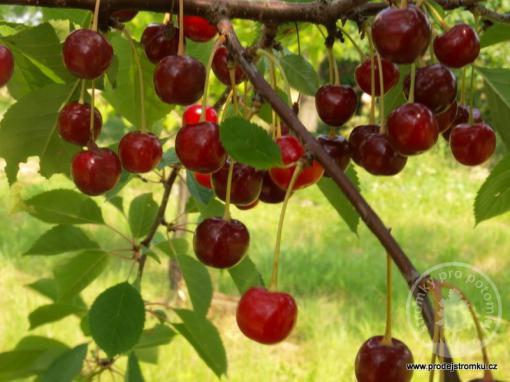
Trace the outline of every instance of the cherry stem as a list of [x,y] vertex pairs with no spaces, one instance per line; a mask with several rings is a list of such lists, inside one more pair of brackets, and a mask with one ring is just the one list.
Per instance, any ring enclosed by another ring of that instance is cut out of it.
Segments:
[[379,98],[380,106],[380,120],[381,130],[383,133],[386,131],[385,122],[385,106],[384,97],[385,99],[384,90],[384,82],[383,71],[381,55],[377,54],[378,65],[379,79],[381,94]]
[[352,44],[355,49],[358,53],[362,61],[365,56],[365,55],[363,51],[354,39],[344,28],[340,27],[337,26],[337,27],[342,33],[342,34],[346,36]]
[[164,15],[163,24],[167,25],[171,20],[172,18],[172,14],[170,13],[165,13]]
[[416,73],[416,63],[413,63],[411,66],[411,72],[410,79],[411,79],[409,95],[408,103],[414,103],[415,101],[415,93]]
[[384,337],[381,343],[387,346],[392,346],[393,342],[392,341],[392,261],[391,256],[387,253],[387,262],[386,266],[387,272],[386,276],[387,280],[386,313],[386,328]]
[[81,88],[79,102],[80,104],[84,104],[85,102],[86,82],[85,84],[86,79],[85,81],[84,79],[82,80],[81,81]]
[[428,1],[424,1],[432,17],[437,21],[440,26],[444,31],[448,31],[450,28],[449,26],[444,19],[440,14],[435,8],[433,5],[431,5]]
[[[339,86],[341,83],[338,66],[334,55],[333,46],[327,48],[329,64],[330,68],[330,82],[334,84],[335,86]],[[333,78],[331,78],[331,73],[333,73]]]
[[231,89],[226,99],[222,109],[221,110],[221,114],[219,120],[220,118],[221,122],[229,104],[232,100],[232,97],[234,93],[234,91],[235,90]]
[[474,122],[474,108],[475,90],[475,86],[474,82],[475,76],[474,67],[472,64],[471,69],[470,98],[470,103],[469,108],[470,106],[469,115],[469,124],[473,124]]
[[[285,91],[287,95],[289,104],[292,104],[292,97],[290,85],[287,77],[277,57],[276,57],[270,52],[266,50],[262,49],[257,49],[257,53],[262,55],[266,57],[274,67],[278,69],[283,80],[285,88]],[[275,80],[274,86],[274,90],[277,90],[276,85],[277,87],[276,82]]]
[[99,12],[101,0],[96,0],[94,12],[92,28],[93,31],[97,32],[98,28],[98,24]]
[[281,250],[281,242],[283,227],[284,220],[288,203],[292,195],[294,186],[303,168],[303,164],[300,160],[296,165],[291,179],[286,192],[284,202],[283,202],[279,220],[275,245],[272,274],[271,277],[270,290],[277,290],[278,286],[278,280],[279,262]]
[[371,39],[369,38],[370,53],[371,67],[371,96],[370,119],[370,124],[375,125],[376,94],[375,63],[375,59],[374,48]]
[[225,203],[224,217],[223,218],[228,221],[230,221],[231,217],[230,209],[231,199],[232,180],[233,176],[234,165],[234,161],[231,157],[230,160],[229,168],[228,172],[227,185]]
[[234,111],[236,115],[240,115],[240,112],[238,91],[235,79],[235,69],[229,69],[229,78],[231,83],[232,93],[232,97],[234,109]]
[[465,105],[466,91],[466,85],[467,69],[465,66],[462,71],[461,90],[461,94],[460,101],[461,105]]
[[224,41],[224,37],[220,36],[215,43],[213,47],[207,64],[206,71],[206,75],[203,95],[202,98],[202,104],[201,109],[200,122],[206,122],[206,113],[208,93],[209,84],[210,78],[210,74],[212,65],[216,52],[220,46]]
[[95,125],[95,80],[91,80],[91,97],[90,118],[90,142],[94,142],[96,137],[95,138],[95,133],[94,129]]
[[184,53],[184,0],[179,0],[179,36],[178,55],[183,57]]

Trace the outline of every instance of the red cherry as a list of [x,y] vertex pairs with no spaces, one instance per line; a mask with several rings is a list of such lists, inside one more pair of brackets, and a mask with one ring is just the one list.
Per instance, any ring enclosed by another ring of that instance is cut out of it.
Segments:
[[193,243],[194,251],[198,259],[203,263],[209,266],[222,269],[229,268],[239,263],[244,256],[249,246],[250,238],[249,232],[244,224],[239,221],[233,219],[228,221],[221,218],[216,217],[206,219],[199,224],[194,234]]
[[63,57],[66,68],[72,73],[79,78],[86,79],[95,79],[101,76],[109,67],[113,57],[113,49],[109,42],[100,34],[88,29],[79,29],[72,32],[66,39],[63,46]]
[[205,188],[213,190],[212,189],[212,175],[209,173],[204,173],[194,172],[193,174],[197,182],[198,183]]
[[372,134],[365,139],[359,150],[362,166],[370,173],[374,175],[387,176],[392,176],[401,172],[407,163],[407,158],[395,150],[387,135],[381,134]]
[[[416,73],[415,96],[415,102],[420,103],[428,107],[432,112],[437,113],[443,111],[455,101],[457,94],[457,83],[456,78],[452,71],[445,66],[440,64],[435,64],[418,69]],[[407,98],[409,97],[410,85],[410,74],[404,79],[404,91]]]
[[[385,94],[398,83],[400,76],[399,68],[393,63],[383,58],[381,60],[382,64],[384,91]],[[364,61],[356,68],[355,73],[356,80],[361,89],[367,94],[371,94],[371,87],[372,83],[371,78],[371,59],[369,58]],[[375,63],[375,96],[381,96],[381,88],[379,78],[379,68],[378,61],[376,58]]]
[[[470,110],[469,106],[465,105],[457,104],[457,111],[455,119],[448,130],[444,131],[442,135],[448,142],[451,132],[452,128],[457,125],[467,123],[469,122],[469,116]],[[483,119],[481,115],[480,110],[474,107],[473,112],[473,119],[475,123],[482,123]]]
[[355,369],[356,377],[358,382],[410,382],[414,371],[408,369],[407,365],[414,362],[412,353],[408,347],[402,342],[397,339],[392,339],[392,345],[386,345],[382,343],[383,336],[378,336],[368,339],[361,347],[356,358]]
[[435,38],[434,43],[434,52],[439,61],[445,65],[455,68],[460,68],[466,65],[473,63],[479,55],[480,51],[480,41],[478,35],[474,29],[468,25],[464,24],[459,24],[449,30],[442,35]]
[[[243,206],[252,204],[258,199],[261,192],[263,180],[263,173],[255,168],[235,162],[233,172],[231,190],[231,202],[234,204]],[[212,174],[212,181],[213,189],[218,198],[224,201],[226,198],[227,182],[230,163],[227,161],[222,169]]]
[[[202,106],[198,104],[189,106],[185,109],[183,116],[183,120],[182,122],[183,126],[198,124],[200,122],[202,114]],[[218,123],[218,115],[216,110],[212,107],[206,107],[206,114],[205,119],[207,122]]]
[[120,22],[124,23],[132,20],[138,13],[138,10],[126,9],[124,10],[119,10],[112,13],[112,17],[117,19]]
[[5,46],[0,45],[0,88],[6,85],[12,77],[14,69],[14,58],[10,49]]
[[[276,142],[280,148],[283,163],[286,167],[278,168],[272,168],[270,171],[270,175],[274,183],[283,190],[286,190],[289,186],[295,169],[295,165],[305,154],[304,148],[297,138],[293,136],[288,135],[278,138]],[[318,182],[324,173],[323,167],[315,160],[313,160],[311,165],[305,166],[296,180],[293,190],[296,190],[310,186]]]
[[286,191],[277,186],[272,179],[268,171],[264,172],[263,183],[261,193],[259,197],[259,200],[265,203],[272,204],[278,204],[283,202],[286,195]]
[[184,33],[186,37],[194,41],[199,42],[205,42],[209,41],[216,36],[217,32],[217,28],[206,19],[201,17],[195,16],[184,16]]
[[[322,135],[317,138],[322,147],[341,169],[345,171],[348,166],[350,162],[350,152],[349,143],[344,137],[340,135],[332,137],[326,135]],[[329,177],[326,171],[325,176]]]
[[252,203],[247,205],[236,205],[236,207],[240,210],[250,210],[256,207],[259,203],[259,198]]
[[482,123],[477,123],[473,125],[467,124],[456,125],[452,130],[450,137],[450,146],[453,154],[457,161],[467,166],[475,166],[485,163],[493,154],[496,147],[496,136],[493,130],[489,125]]
[[236,317],[239,328],[248,338],[263,344],[275,344],[284,340],[291,332],[297,320],[297,306],[293,297],[286,293],[268,291],[264,288],[256,287],[258,288],[251,288],[242,296],[237,309]]
[[142,34],[141,43],[144,48],[147,58],[155,64],[159,63],[165,57],[177,54],[179,41],[179,29],[174,27],[173,25],[157,24],[148,25]]
[[321,119],[327,124],[331,126],[340,126],[347,122],[352,117],[356,110],[357,106],[357,97],[352,87],[348,86],[325,85],[318,90],[315,96],[316,109]]
[[[231,85],[229,69],[229,53],[226,47],[219,47],[216,51],[213,59],[212,68],[214,73],[219,80],[224,84],[228,86]],[[238,84],[244,81],[245,77],[244,73],[242,69],[239,65],[235,64],[235,83]]]
[[[85,146],[91,138],[90,133],[90,123],[91,107],[88,103],[82,104],[78,102],[72,102],[63,107],[59,114],[58,123],[57,127],[60,135],[65,140],[76,145]],[[102,126],[102,118],[100,113],[95,107],[94,112],[94,140],[97,139],[100,134]]]
[[392,62],[399,64],[411,64],[427,50],[431,37],[431,26],[425,14],[418,8],[410,4],[407,8],[395,8],[389,7],[380,12],[376,17],[372,26],[372,33],[375,46],[382,57]]
[[129,172],[134,173],[145,173],[150,171],[157,167],[163,155],[161,143],[155,135],[149,133],[139,132],[130,132],[121,139],[118,152],[123,168]]
[[93,196],[102,194],[114,188],[120,178],[121,172],[121,164],[118,157],[112,150],[105,148],[95,148],[90,150],[77,153],[73,158],[71,171],[74,182],[79,189],[84,193]]
[[360,125],[353,129],[349,137],[350,155],[354,162],[362,167],[361,153],[360,155],[360,148],[366,138],[373,134],[377,134],[381,128],[377,125]]
[[199,61],[187,56],[169,56],[162,59],[157,66],[155,70],[154,77],[155,90],[162,101],[170,104],[185,105],[189,105],[197,101],[202,97],[205,84],[205,77],[206,75],[205,68]]
[[433,114],[426,106],[416,103],[408,103],[393,111],[388,118],[388,133],[390,140],[396,149],[403,155],[416,155],[428,150],[436,143],[439,132],[437,122]]
[[219,125],[209,122],[204,122],[194,125],[190,125],[182,127],[177,134],[175,144],[176,153],[180,161],[188,170],[205,173],[212,173],[221,169],[224,165],[228,156],[221,143],[220,138]]
[[435,115],[438,124],[439,132],[442,133],[450,129],[455,121],[457,114],[457,102],[453,102],[446,110],[442,112]]

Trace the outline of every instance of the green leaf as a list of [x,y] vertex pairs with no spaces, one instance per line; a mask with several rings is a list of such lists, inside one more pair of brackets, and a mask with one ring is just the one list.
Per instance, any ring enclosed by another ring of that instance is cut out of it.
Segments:
[[485,48],[496,44],[510,40],[510,25],[506,24],[499,23],[495,23],[486,30],[481,36],[480,40],[481,48]]
[[188,39],[186,42],[186,54],[189,56],[194,58],[202,63],[206,68],[214,45],[214,41],[212,40],[208,42],[204,43],[200,42],[194,42]]
[[148,348],[138,349],[134,351],[140,362],[148,363],[151,364],[156,365],[158,364],[159,356],[159,348],[157,347],[150,347],[152,348]]
[[203,204],[195,200],[193,200],[197,209],[200,214],[200,221],[207,218],[212,217],[219,216],[223,216],[225,205],[216,199],[212,199],[209,203]]
[[177,255],[176,257],[185,281],[194,311],[199,314],[205,316],[207,313],[211,303],[213,291],[211,279],[206,267],[202,263],[187,255]]
[[290,86],[304,94],[311,96],[314,96],[319,87],[319,78],[317,73],[309,62],[305,60],[302,56],[292,54],[281,57],[280,61],[286,76],[289,82]]
[[192,197],[199,202],[203,204],[208,204],[214,197],[214,193],[213,191],[202,186],[197,182],[192,172],[187,171],[186,182],[187,187]]
[[[357,233],[358,224],[360,219],[358,214],[352,206],[346,197],[331,178],[323,177],[317,185],[329,202],[335,209],[339,215],[347,224],[353,233]],[[350,166],[346,172],[347,175],[351,180],[355,187],[359,190],[359,180],[356,172],[353,166]]]
[[83,315],[87,311],[80,307],[75,305],[58,303],[59,304],[52,304],[41,306],[29,314],[30,330],[32,330],[42,325],[60,320],[71,315],[75,315],[79,316]]
[[184,238],[173,238],[168,241],[164,241],[156,245],[156,248],[161,251],[167,255],[172,257],[182,255],[186,255],[189,250],[189,246],[187,240]]
[[47,21],[52,20],[71,20],[74,24],[86,27],[88,26],[87,21],[88,19],[90,22],[90,17],[91,13],[85,10],[72,9],[46,8],[41,9],[43,20]]
[[109,256],[106,252],[98,250],[86,251],[63,261],[56,266],[53,272],[57,285],[59,300],[66,300],[78,294],[84,289],[104,271],[109,260]]
[[144,303],[138,291],[128,283],[124,282],[108,289],[98,296],[91,308],[89,314],[89,322],[91,334],[96,343],[111,357],[129,351],[136,345],[140,338],[144,327],[145,317],[145,310]]
[[182,324],[174,324],[175,329],[192,345],[202,359],[217,376],[220,377],[227,372],[227,360],[225,350],[218,331],[214,325],[209,320],[193,311],[181,309],[176,309],[175,312],[182,321]]
[[42,234],[41,236],[24,255],[55,255],[70,252],[81,251],[85,249],[96,249],[100,246],[95,242],[89,239],[85,233],[80,228],[72,226],[59,225]]
[[76,191],[62,189],[49,191],[39,194],[25,201],[29,213],[33,216],[47,223],[54,224],[64,224],[68,225],[79,224],[104,224],[104,222],[101,211],[97,204],[90,198]]
[[249,165],[258,169],[266,169],[281,166],[282,162],[279,146],[275,143],[271,137],[263,128],[244,119],[239,117],[234,117],[223,121],[220,127],[220,136],[222,144],[235,161]]
[[130,354],[128,358],[128,363],[125,378],[125,382],[143,382],[145,381],[139,364],[138,359],[135,353],[130,353]]
[[399,107],[406,103],[406,99],[403,90],[403,85],[405,78],[410,72],[410,65],[400,65],[400,74],[399,81],[384,97],[385,108],[384,113],[386,117],[392,112]]
[[[50,299],[51,301],[56,302],[58,301],[58,289],[56,280],[52,278],[43,278],[25,286],[33,290]],[[80,308],[83,310],[87,310],[87,307],[81,296],[77,295],[73,297],[73,298],[66,302],[67,303]]]
[[40,170],[42,175],[48,177],[56,173],[68,173],[72,156],[79,150],[77,146],[67,143],[60,138],[57,131],[57,120],[60,107],[70,99],[77,86],[77,83],[64,85],[58,84],[52,84],[36,90],[26,95],[8,109],[0,124],[0,156],[6,160],[7,164],[5,169],[9,182],[13,183],[16,178],[19,163],[24,161],[31,156],[40,156]]
[[132,202],[129,209],[128,219],[132,234],[135,238],[139,238],[147,234],[157,215],[159,207],[157,203],[153,200],[152,193],[147,193],[136,197]]
[[169,344],[176,334],[177,333],[166,325],[162,324],[158,324],[152,328],[144,330],[138,342],[134,348],[136,350],[154,347]]
[[63,354],[51,364],[49,368],[44,373],[41,378],[41,382],[72,382],[76,376],[80,373],[88,350],[88,344],[84,344],[74,348]]
[[255,265],[247,255],[241,262],[234,267],[228,270],[240,294],[244,294],[249,288],[259,286],[264,286],[263,280],[260,274]]

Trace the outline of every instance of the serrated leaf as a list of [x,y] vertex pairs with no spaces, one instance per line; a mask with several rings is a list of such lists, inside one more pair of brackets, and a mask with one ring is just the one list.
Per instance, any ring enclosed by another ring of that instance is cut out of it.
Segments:
[[92,250],[81,253],[63,261],[56,266],[53,272],[57,285],[59,300],[66,300],[78,294],[84,289],[102,273],[108,264],[109,257],[106,252],[98,250]]
[[498,23],[494,23],[496,24],[491,25],[488,29],[484,31],[480,38],[481,48],[485,48],[496,44],[510,40],[510,25],[506,24]]
[[[356,234],[360,219],[358,214],[346,197],[336,184],[331,178],[323,177],[318,184],[320,190],[339,215],[347,224],[351,231]],[[347,169],[346,174],[350,179],[354,186],[359,190],[359,180],[356,172],[353,166],[351,166]]]
[[159,207],[157,203],[153,200],[152,193],[147,193],[138,196],[132,201],[129,210],[128,219],[132,234],[136,238],[140,238],[148,233],[157,215]]
[[234,117],[226,120],[221,123],[220,130],[220,137],[223,145],[227,151],[235,161],[252,166],[258,169],[266,169],[281,166],[282,162],[279,146],[275,143],[271,137],[263,128],[244,119],[239,117]]
[[144,330],[138,342],[134,348],[136,350],[154,347],[169,344],[176,334],[177,333],[166,325],[162,324],[158,324],[152,328]]
[[[58,301],[58,292],[57,283],[55,279],[51,278],[43,278],[25,286],[31,289],[50,299],[51,301],[56,302]],[[80,295],[77,295],[65,303],[73,305],[82,309],[86,311],[87,307]]]
[[41,306],[34,310],[29,315],[30,331],[42,325],[49,323],[55,322],[60,320],[71,315],[75,315],[79,316],[83,315],[87,311],[80,307],[70,304],[58,303],[56,304],[52,304]]
[[192,345],[202,359],[219,378],[227,372],[227,360],[224,347],[218,331],[214,325],[209,320],[193,311],[181,309],[176,309],[175,312],[182,321],[182,324],[174,324],[174,328]]
[[317,73],[311,64],[301,56],[292,54],[291,55],[287,55],[280,58],[280,62],[291,87],[299,91],[304,94],[311,96],[314,96],[319,87],[319,78]]
[[24,255],[55,255],[70,252],[81,251],[85,249],[96,249],[100,246],[95,242],[89,239],[88,237],[80,228],[66,225],[59,225],[42,234],[32,246]]
[[172,256],[186,255],[189,250],[189,246],[187,240],[184,238],[172,238],[172,239],[156,244],[156,248],[164,253],[169,256],[174,257]]
[[135,353],[131,352],[128,358],[128,363],[125,378],[125,382],[143,382],[145,381],[139,364],[138,359]]
[[213,191],[202,186],[197,182],[191,171],[187,171],[186,180],[186,184],[191,196],[192,197],[199,202],[203,204],[208,204],[214,197],[214,193]]
[[41,382],[72,382],[76,376],[80,373],[88,350],[88,344],[84,344],[74,348],[63,354],[53,362],[40,378]]
[[240,294],[244,294],[250,287],[264,286],[263,280],[260,274],[252,260],[247,256],[241,261],[241,262],[234,267],[228,270]]
[[96,203],[90,198],[80,193],[70,190],[52,190],[37,195],[25,201],[29,213],[38,219],[51,224],[63,224],[67,225],[80,224],[104,224],[104,222],[101,211]]
[[199,314],[205,316],[207,313],[211,304],[213,291],[211,278],[206,268],[202,263],[187,255],[177,255],[176,258],[180,267],[190,298],[194,311]]
[[139,292],[128,283],[124,282],[108,289],[98,296],[91,308],[89,314],[89,322],[91,334],[96,343],[111,357],[131,350],[137,343],[141,337],[145,321],[145,310],[144,303]]

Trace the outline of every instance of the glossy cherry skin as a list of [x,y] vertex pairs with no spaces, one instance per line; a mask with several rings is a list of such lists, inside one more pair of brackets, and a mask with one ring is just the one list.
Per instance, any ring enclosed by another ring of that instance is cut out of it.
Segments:
[[442,133],[446,131],[451,128],[456,118],[458,106],[457,102],[453,102],[446,110],[440,113],[436,113],[435,116],[438,124],[439,132]]
[[359,151],[361,158],[361,164],[371,174],[379,176],[392,176],[401,172],[404,168],[407,162],[407,158],[395,150],[387,135],[381,134],[372,134],[366,138],[361,146]]
[[356,357],[355,368],[356,377],[358,382],[410,382],[414,371],[407,369],[407,365],[414,362],[413,356],[409,348],[402,342],[397,339],[392,339],[392,346],[381,343],[383,336],[377,336],[369,339],[362,345]]
[[[350,152],[349,143],[344,137],[340,135],[332,137],[327,135],[320,135],[317,139],[322,147],[341,169],[345,171],[348,166],[350,162]],[[329,176],[326,171],[324,176],[330,177]]]
[[[435,64],[421,68],[416,71],[415,98],[415,102],[420,103],[428,107],[434,114],[443,111],[455,101],[457,94],[457,83],[456,78],[452,71],[442,64]],[[404,79],[404,90],[406,97],[409,97],[410,85],[410,74]]]
[[496,147],[496,136],[493,130],[489,125],[482,123],[477,123],[473,125],[467,124],[456,125],[452,130],[450,136],[450,146],[453,154],[457,161],[467,166],[475,166],[485,163],[493,154]]
[[387,120],[388,131],[388,135],[394,147],[403,155],[416,155],[428,150],[437,142],[439,131],[436,119],[432,113],[426,106],[416,103],[409,103],[400,107],[391,113]]
[[[297,138],[293,136],[288,135],[278,138],[276,142],[280,148],[283,164],[286,166],[282,168],[272,168],[269,172],[274,183],[283,190],[287,190],[289,186],[295,169],[295,165],[305,154],[304,148]],[[302,170],[295,183],[293,190],[295,190],[307,187],[316,183],[320,180],[324,173],[324,168],[316,160],[312,160],[312,164],[305,166]]]
[[206,219],[198,225],[194,234],[193,243],[194,252],[199,260],[203,263],[209,266],[222,269],[229,268],[239,263],[246,253],[249,246],[250,238],[249,232],[244,224],[237,220],[232,219],[228,221],[222,218],[216,217]]
[[287,338],[294,327],[297,320],[297,315],[298,311],[296,302],[292,296],[286,293],[269,291],[264,288],[258,287],[253,287],[244,293],[239,303],[236,315],[237,323],[241,331],[249,338],[257,342],[264,344],[275,344],[282,341]]
[[[262,189],[263,177],[263,173],[255,168],[235,162],[233,170],[231,190],[231,202],[236,205],[249,205],[253,203],[258,199]],[[230,163],[227,161],[222,169],[212,174],[212,181],[213,189],[218,198],[224,201],[226,197],[228,175]]]
[[286,191],[277,186],[272,179],[268,171],[264,172],[262,189],[259,198],[259,200],[265,203],[270,204],[278,204],[283,202],[285,198]]
[[219,125],[209,122],[204,122],[194,125],[190,125],[182,127],[177,134],[175,144],[176,154],[181,162],[187,169],[195,172],[208,173],[212,173],[221,169],[224,165],[227,158],[227,154],[221,143],[220,138]]
[[372,26],[372,33],[375,46],[382,57],[392,62],[399,64],[411,64],[427,50],[431,37],[431,26],[426,16],[423,12],[413,5],[409,5],[406,9],[389,7],[381,11],[376,17]]
[[[450,134],[453,127],[460,124],[468,123],[470,110],[469,106],[465,105],[457,104],[457,111],[456,116],[452,124],[449,129],[443,132],[442,134],[445,140],[449,141]],[[480,110],[477,108],[473,108],[473,119],[475,123],[482,123],[483,121]]]
[[193,174],[195,179],[199,185],[200,184],[202,187],[213,190],[212,189],[212,175],[209,173],[204,173],[194,172]]
[[466,65],[473,63],[479,55],[480,51],[480,41],[478,35],[474,29],[468,25],[464,24],[460,24],[453,27],[442,35],[435,38],[434,43],[434,51],[436,56],[441,63],[450,67],[456,68],[460,68]]
[[206,19],[198,16],[184,16],[184,22],[183,20],[184,29],[184,33],[186,37],[196,42],[205,42],[209,41],[216,36],[217,32],[217,28]]
[[357,164],[362,166],[360,150],[362,144],[370,135],[379,133],[380,129],[379,125],[360,125],[353,129],[349,137],[350,154],[353,161]]
[[0,45],[0,88],[6,85],[12,77],[14,69],[14,58],[12,53],[10,49],[5,46]]
[[206,72],[204,67],[199,61],[187,56],[169,56],[162,59],[157,66],[155,70],[154,77],[155,90],[161,100],[167,103],[186,106],[194,103],[202,97],[204,89]]
[[[213,59],[212,69],[216,77],[224,84],[230,87],[231,83],[229,69],[229,54],[227,48],[222,46],[218,48]],[[243,71],[239,65],[235,64],[235,83],[238,84],[245,80],[245,76]]]
[[157,64],[165,57],[177,54],[179,41],[179,29],[174,27],[173,25],[157,24],[150,24],[144,31],[142,35],[141,42],[147,57],[152,63]]
[[[187,107],[183,114],[183,120],[182,122],[183,126],[192,125],[199,123],[202,115],[202,105],[197,104]],[[207,122],[218,123],[218,115],[216,110],[212,107],[207,106],[205,113],[206,114],[205,119]]]
[[236,207],[240,210],[250,210],[254,208],[259,204],[259,200],[257,198],[257,200],[250,204],[246,205],[236,205]]
[[123,137],[120,142],[118,152],[123,168],[127,171],[133,173],[145,173],[151,171],[159,165],[163,154],[161,142],[159,140],[154,134],[139,132],[130,132]]
[[[60,112],[59,115],[57,127],[60,135],[64,140],[77,145],[84,146],[88,143],[91,138],[90,133],[90,126],[91,106],[88,104],[82,104],[78,102],[73,102],[64,106]],[[94,109],[94,140],[96,140],[100,134],[102,126],[102,119],[101,115],[97,109]]]
[[138,11],[130,9],[126,9],[124,10],[119,10],[112,13],[112,17],[116,18],[119,22],[127,22],[132,20],[138,13]]
[[[397,84],[400,77],[400,73],[398,67],[393,63],[383,58],[381,60],[382,66],[384,90],[384,95]],[[355,77],[358,84],[363,91],[368,94],[371,94],[371,87],[372,83],[371,78],[371,59],[369,58],[361,63],[355,70]],[[379,68],[378,61],[376,58],[375,63],[375,96],[381,96],[381,86],[379,78]]]
[[79,78],[86,79],[95,79],[101,76],[107,70],[111,63],[113,56],[113,49],[109,42],[100,34],[88,29],[78,29],[68,35],[63,45],[63,57],[66,68],[72,73]]
[[337,127],[342,125],[348,121],[354,114],[357,108],[357,97],[352,87],[348,86],[325,85],[318,90],[315,96],[316,109],[322,121],[328,125]]
[[88,195],[95,196],[102,194],[114,188],[120,179],[121,171],[121,164],[119,159],[115,153],[111,150],[106,148],[94,148],[94,149],[77,153],[73,158],[71,167],[72,177],[77,187],[84,193]]

